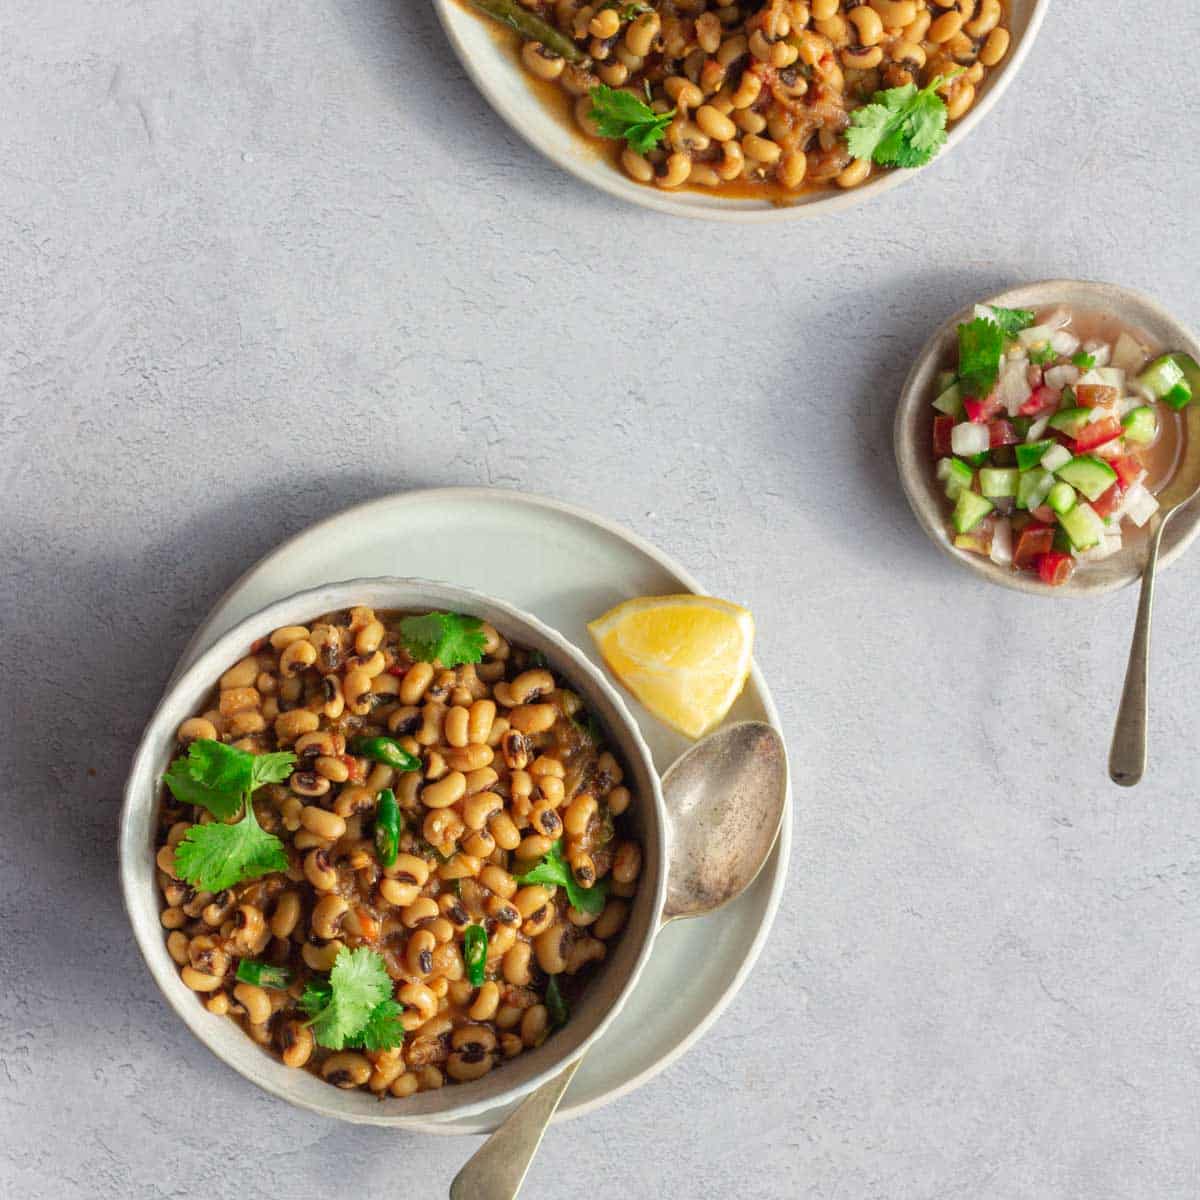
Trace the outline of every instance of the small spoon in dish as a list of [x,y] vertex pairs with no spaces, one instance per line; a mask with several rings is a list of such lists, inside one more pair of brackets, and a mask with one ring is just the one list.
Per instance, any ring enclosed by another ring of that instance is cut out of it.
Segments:
[[[670,857],[666,897],[660,923],[708,914],[734,900],[753,883],[773,848],[783,817],[787,793],[787,765],[782,739],[770,724],[744,721],[721,730],[686,751],[663,775],[662,788],[669,829]],[[450,1187],[450,1200],[515,1200],[549,1123],[581,1062],[582,1056],[524,1100],[461,1169]]]
[[1145,771],[1147,755],[1148,680],[1150,627],[1157,561],[1164,531],[1171,518],[1200,495],[1200,401],[1200,397],[1186,411],[1186,444],[1183,458],[1169,483],[1157,496],[1160,507],[1151,529],[1128,665],[1109,756],[1109,774],[1114,784],[1129,787],[1139,783]]

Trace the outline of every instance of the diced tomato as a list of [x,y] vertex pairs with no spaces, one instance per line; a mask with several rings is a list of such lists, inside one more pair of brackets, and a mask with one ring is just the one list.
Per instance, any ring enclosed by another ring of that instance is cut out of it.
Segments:
[[1121,394],[1115,387],[1103,385],[1075,385],[1075,390],[1077,406],[1091,408],[1096,407],[1115,406],[1119,400]]
[[1074,560],[1070,554],[1052,550],[1040,555],[1037,561],[1037,571],[1043,582],[1052,587],[1059,586],[1067,582],[1074,570]]
[[1145,470],[1139,461],[1132,456],[1125,455],[1109,459],[1109,464],[1117,474],[1120,487],[1126,490],[1142,479],[1145,474]]
[[1124,497],[1123,489],[1118,481],[1113,483],[1098,499],[1092,502],[1092,507],[1100,518],[1107,518],[1118,508]]
[[1015,431],[1012,424],[1007,420],[999,419],[989,423],[990,441],[990,448],[994,449],[1003,446],[1017,444],[1020,440]]
[[1074,439],[1074,450],[1076,454],[1083,454],[1121,435],[1122,427],[1119,420],[1114,417],[1104,417],[1085,426]]
[[1058,406],[1061,396],[1061,391],[1045,385],[1041,385],[1034,389],[1029,398],[1021,406],[1019,410],[1020,415],[1033,416]]
[[1039,557],[1051,551],[1053,547],[1054,529],[1048,525],[1039,523],[1029,525],[1019,533],[1013,553],[1013,564],[1017,569],[1028,570],[1036,570]]
[[250,649],[250,654],[258,654],[267,644],[268,639],[265,637],[261,637],[252,642]]
[[394,665],[386,668],[386,673],[398,677],[403,677],[407,672],[408,668],[395,663]]
[[1056,513],[1045,504],[1042,504],[1031,511],[1031,516],[1040,522],[1047,524],[1053,525],[1057,518]]
[[963,404],[964,410],[969,420],[976,423],[986,423],[999,413],[1003,406],[999,400],[992,395],[982,400],[971,397],[963,397]]
[[944,457],[952,454],[951,434],[955,421],[952,416],[944,415],[934,417],[933,426],[933,452],[935,457]]

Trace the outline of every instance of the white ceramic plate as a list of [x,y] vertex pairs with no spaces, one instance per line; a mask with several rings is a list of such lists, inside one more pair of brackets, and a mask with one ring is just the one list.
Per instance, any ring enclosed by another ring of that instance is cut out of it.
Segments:
[[[279,547],[245,574],[208,615],[180,660],[181,669],[236,622],[282,596],[326,582],[368,575],[418,576],[476,588],[536,614],[599,664],[585,623],[616,603],[638,595],[706,590],[679,565],[631,532],[579,509],[529,494],[481,488],[451,488],[392,495],[355,507],[314,526]],[[649,963],[618,1018],[591,1052],[570,1085],[558,1118],[580,1116],[636,1088],[678,1058],[711,1026],[746,979],[766,939],[781,897],[791,845],[792,817],[789,804],[773,856],[750,890],[737,902],[706,918],[672,923],[658,934]],[[662,725],[623,692],[661,773],[690,743]],[[777,712],[757,666],[729,720],[764,719],[779,728]],[[428,1131],[452,1134],[490,1132],[508,1111],[495,1109],[464,1120],[428,1123]]]
[[[498,114],[533,146],[576,177],[620,199],[666,213],[704,219],[764,223],[832,213],[884,193],[918,174],[910,170],[884,172],[852,190],[803,193],[792,204],[777,207],[768,200],[726,198],[717,193],[684,190],[672,192],[634,183],[545,106],[530,87],[515,52],[489,27],[490,19],[466,10],[457,0],[433,0],[450,43],[467,73]],[[1017,74],[1041,26],[1049,0],[1007,0],[1012,44],[1006,60],[986,77],[974,107],[951,128],[940,159],[961,143],[984,117]],[[936,162],[923,170],[936,169]]]

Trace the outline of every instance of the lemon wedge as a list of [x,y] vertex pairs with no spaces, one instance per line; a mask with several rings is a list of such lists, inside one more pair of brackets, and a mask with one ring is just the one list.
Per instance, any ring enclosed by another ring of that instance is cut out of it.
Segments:
[[747,609],[717,598],[687,594],[630,599],[587,625],[606,664],[621,683],[654,715],[690,738],[698,739],[721,722],[742,690],[750,670],[754,635],[754,619]]

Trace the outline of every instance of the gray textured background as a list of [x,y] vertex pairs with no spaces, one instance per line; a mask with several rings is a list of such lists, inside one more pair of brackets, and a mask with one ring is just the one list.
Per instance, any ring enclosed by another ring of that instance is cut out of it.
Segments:
[[1136,597],[1054,605],[983,587],[926,543],[899,495],[888,443],[890,413],[908,361],[934,324],[975,296],[1025,278],[1102,277],[1148,290],[1195,324],[1197,219],[1193,67],[1200,12],[1187,0],[1140,7],[1057,0],[1020,82],[966,145],[898,193],[837,218],[762,231],[694,225],[619,206],[551,168],[499,123],[464,78],[423,0],[6,1],[0,10],[0,316],[4,742],[0,755],[5,820],[0,859],[0,1193],[17,1198],[439,1196],[473,1144],[333,1126],[261,1095],[196,1044],[161,1003],[128,937],[115,883],[114,828],[123,773],[139,731],[191,629],[228,583],[283,537],[356,500],[422,484],[493,483],[563,496],[627,523],[759,615],[761,662],[777,691],[801,783],[792,886],[761,963],[729,1013],[690,1055],[632,1097],[552,1134],[525,1194],[687,1198],[1190,1198],[1199,1188],[1200,961],[1194,619],[1200,553],[1165,575],[1158,618],[1152,775],[1131,795],[1108,785],[1103,766]]

